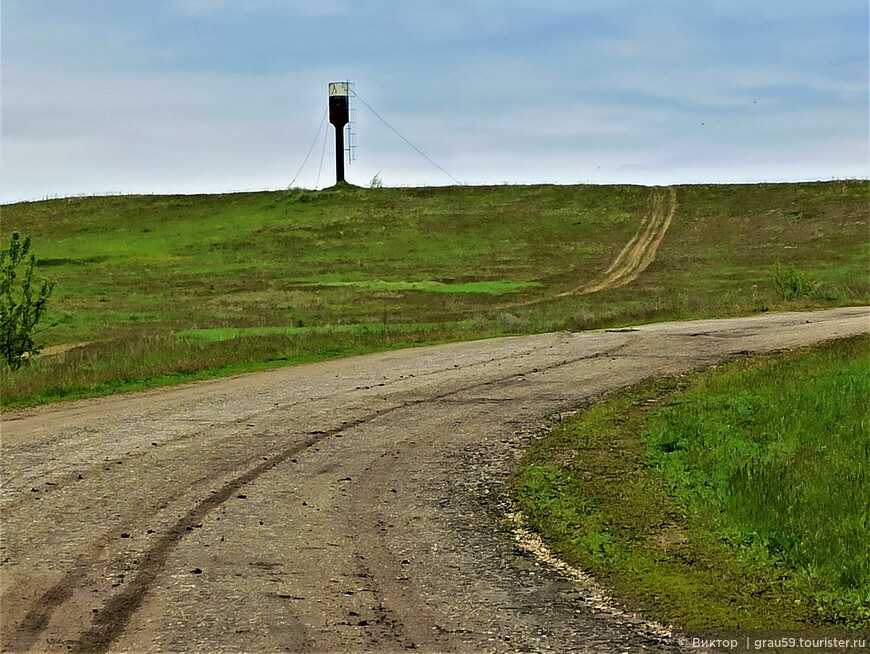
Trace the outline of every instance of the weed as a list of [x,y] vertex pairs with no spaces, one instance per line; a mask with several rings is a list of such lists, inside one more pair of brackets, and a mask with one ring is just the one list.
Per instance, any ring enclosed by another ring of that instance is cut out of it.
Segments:
[[818,287],[818,282],[814,281],[808,274],[799,271],[792,265],[785,266],[779,261],[777,261],[774,268],[774,283],[781,300],[790,301],[804,299],[810,297]]

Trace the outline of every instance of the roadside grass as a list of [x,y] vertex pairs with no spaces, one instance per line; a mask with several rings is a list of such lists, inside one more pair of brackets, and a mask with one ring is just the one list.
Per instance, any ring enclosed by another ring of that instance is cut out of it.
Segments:
[[[599,276],[636,231],[648,207],[650,189],[637,186],[518,186],[399,189],[363,189],[345,185],[317,192],[300,190],[220,195],[74,198],[4,205],[0,239],[15,230],[31,236],[39,262],[36,273],[58,281],[49,308],[56,326],[44,334],[46,345],[92,342],[66,358],[44,356],[20,376],[0,371],[0,388],[5,407],[28,405],[43,400],[27,396],[33,388],[77,389],[76,394],[101,393],[128,378],[145,379],[157,359],[174,379],[192,378],[208,371],[269,365],[273,355],[259,343],[232,342],[271,337],[284,349],[323,347],[325,353],[355,350],[358,329],[384,328],[390,332],[382,347],[439,341],[426,325],[449,326],[449,339],[619,326],[639,322],[740,315],[767,310],[817,308],[870,302],[867,237],[869,181],[841,181],[824,183],[677,187],[678,211],[652,265],[633,284],[588,295],[554,296]],[[812,283],[812,292],[787,300],[775,284],[777,264]],[[206,333],[234,333],[234,339],[221,339],[223,354],[186,355]],[[88,392],[81,382],[98,368],[106,377]],[[314,340],[311,329],[331,335]]]
[[436,332],[443,341],[445,334],[470,330],[474,327],[469,323],[457,322],[455,323],[429,324],[421,323],[384,325],[380,324],[363,324],[335,325],[316,327],[276,327],[206,328],[186,330],[178,333],[179,337],[213,342],[224,341],[256,336],[291,336],[317,334],[331,336],[349,333],[398,337],[408,334],[419,340],[428,340],[424,337]]
[[[223,376],[265,370],[282,366],[320,361],[381,351],[462,340],[476,334],[470,325],[431,325],[395,326],[344,326],[317,328],[225,328],[194,330],[185,333],[168,335],[152,332],[105,341],[86,343],[56,356],[39,357],[16,375],[0,375],[0,392],[6,409],[25,408],[51,402],[102,396],[120,392],[129,392]],[[489,332],[476,333],[482,339]]]
[[615,395],[560,424],[532,444],[512,480],[512,494],[529,523],[563,560],[592,572],[626,605],[658,620],[692,630],[870,626],[870,398],[870,338],[863,336],[810,349],[732,361],[709,370],[674,378],[654,380]]
[[310,286],[331,287],[351,287],[373,291],[421,291],[439,293],[483,293],[491,295],[501,295],[510,292],[541,285],[537,282],[514,282],[503,280],[462,283],[445,283],[437,281],[423,280],[414,282],[373,280],[375,281],[332,281],[310,282]]

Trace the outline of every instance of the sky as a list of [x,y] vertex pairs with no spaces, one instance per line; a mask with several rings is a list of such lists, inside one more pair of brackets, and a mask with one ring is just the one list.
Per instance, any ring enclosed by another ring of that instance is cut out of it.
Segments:
[[[821,180],[870,177],[868,94],[868,4],[865,0],[289,0],[1,0],[0,19],[2,94],[0,170],[0,202],[107,193],[200,193],[329,186],[335,182],[333,128],[321,129],[330,81],[350,80],[356,92],[356,159],[346,168],[348,182],[368,187],[376,175],[384,186],[430,186],[455,184],[613,183],[658,184]],[[437,164],[425,159],[393,130]]]

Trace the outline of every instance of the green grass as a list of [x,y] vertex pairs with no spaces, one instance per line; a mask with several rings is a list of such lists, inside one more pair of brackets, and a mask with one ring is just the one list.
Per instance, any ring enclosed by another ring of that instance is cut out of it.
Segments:
[[471,326],[431,325],[361,327],[357,326],[285,329],[256,328],[238,333],[234,329],[192,330],[179,334],[144,333],[138,337],[88,343],[58,356],[40,357],[14,376],[18,395],[4,397],[7,409],[28,407],[38,404],[140,390],[240,373],[427,344],[446,343],[474,333]]
[[592,571],[628,605],[655,618],[691,629],[785,629],[811,626],[870,627],[870,412],[870,339],[864,336],[808,350],[731,362],[716,369],[684,377],[652,381],[595,405],[532,444],[513,481],[514,496],[531,524],[563,559]]
[[446,283],[428,280],[424,280],[412,282],[400,281],[366,280],[368,281],[331,281],[311,282],[311,286],[330,287],[350,287],[372,291],[419,291],[439,293],[482,293],[492,295],[500,295],[514,291],[541,285],[537,282],[514,282],[503,280],[462,283]]
[[819,605],[819,611],[830,616],[860,614],[870,626],[870,382],[870,340],[863,338],[770,365],[759,365],[718,376],[683,395],[678,404],[659,412],[648,428],[649,456],[682,504],[735,543],[746,557],[780,565],[794,572],[794,584]]
[[[99,393],[151,375],[153,358],[174,381],[224,369],[254,368],[319,343],[326,355],[356,348],[357,330],[388,329],[381,346],[370,332],[367,347],[378,348],[440,340],[592,328],[671,319],[739,315],[765,310],[863,304],[870,298],[867,271],[868,181],[828,183],[677,187],[678,211],[653,263],[633,284],[595,294],[554,297],[598,276],[634,234],[648,206],[650,189],[637,186],[522,186],[401,189],[359,189],[347,185],[318,192],[300,191],[188,196],[134,196],[74,198],[2,206],[1,239],[14,230],[32,236],[40,273],[58,282],[48,308],[57,326],[45,333],[45,344],[95,343],[63,358],[46,358],[21,377],[0,372],[0,389],[5,407],[31,404],[64,394],[40,395],[44,389],[75,387],[77,394]],[[812,293],[784,299],[775,282],[777,264],[814,283]],[[206,334],[234,334],[204,357],[197,349]],[[278,338],[271,350],[257,342],[267,336]],[[140,352],[141,366],[126,357],[130,349]],[[163,348],[164,352],[141,352],[143,346]],[[312,340],[312,329],[330,336]],[[426,325],[439,325],[436,335]]]

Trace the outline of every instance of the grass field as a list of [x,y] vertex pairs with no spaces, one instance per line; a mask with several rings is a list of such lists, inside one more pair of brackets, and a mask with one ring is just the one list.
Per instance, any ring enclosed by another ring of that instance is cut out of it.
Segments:
[[703,373],[649,382],[583,412],[533,443],[513,481],[514,496],[531,524],[563,559],[593,572],[628,605],[658,619],[690,629],[791,629],[811,626],[870,627],[870,421],[870,338],[863,336],[809,350],[735,361]]
[[[636,231],[649,209],[651,189],[635,186],[521,186],[412,189],[366,189],[344,186],[318,192],[296,191],[203,196],[129,196],[62,199],[2,206],[2,239],[15,230],[32,237],[40,274],[58,281],[49,309],[58,325],[44,334],[46,345],[87,343],[63,355],[38,357],[20,374],[0,373],[0,390],[6,408],[379,349],[497,335],[622,325],[644,321],[745,314],[764,310],[862,304],[868,299],[868,181],[839,181],[826,183],[676,187],[676,213],[653,262],[633,283],[590,294],[557,295],[600,276]],[[789,296],[776,281],[784,272],[808,284]]]

